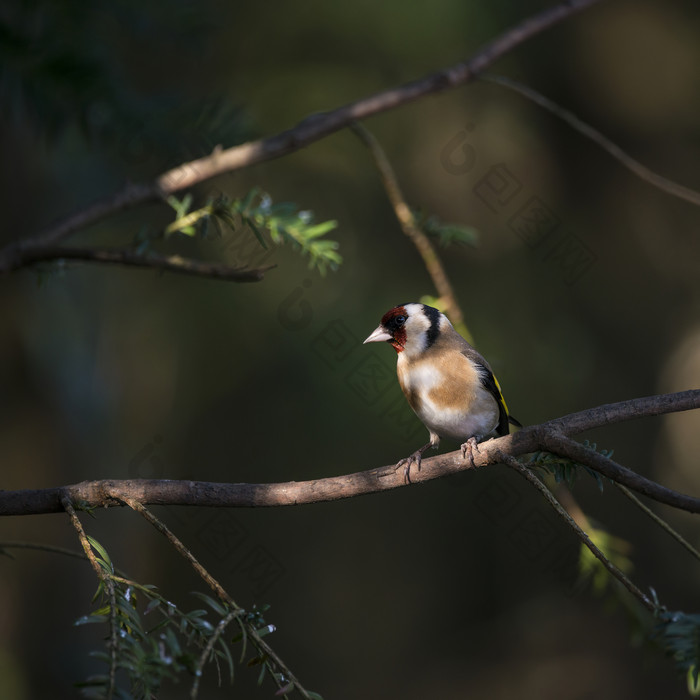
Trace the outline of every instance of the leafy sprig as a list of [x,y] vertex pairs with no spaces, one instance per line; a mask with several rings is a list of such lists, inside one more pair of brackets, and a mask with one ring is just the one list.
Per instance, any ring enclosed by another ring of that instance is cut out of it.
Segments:
[[[342,256],[337,252],[339,244],[323,237],[338,226],[337,221],[331,220],[315,223],[312,211],[298,209],[296,204],[289,202],[274,203],[269,195],[254,187],[245,197],[233,199],[223,194],[210,198],[205,205],[197,209],[191,209],[193,198],[189,193],[181,199],[171,195],[166,200],[175,211],[176,219],[167,226],[162,235],[167,238],[177,233],[192,237],[208,238],[213,227],[219,236],[224,235],[225,227],[234,233],[242,228],[249,229],[263,248],[268,248],[265,231],[275,245],[289,244],[309,258],[309,267],[325,274],[328,269],[335,270],[342,262]],[[142,236],[136,245],[147,246],[151,239]]]
[[[238,663],[243,663],[248,655],[250,630],[254,630],[260,638],[275,631],[275,626],[267,623],[263,617],[269,606],[255,607],[249,611],[232,607],[201,592],[193,593],[205,606],[186,612],[160,594],[155,586],[136,582],[115,574],[113,565],[106,550],[94,538],[87,536],[98,562],[114,584],[114,612],[102,579],[92,600],[98,604],[93,612],[78,619],[74,624],[78,626],[90,624],[108,625],[115,615],[117,624],[116,647],[92,652],[91,656],[105,663],[110,668],[114,663],[119,678],[125,678],[128,690],[116,684],[112,696],[126,700],[138,700],[156,697],[165,681],[177,681],[184,672],[193,679],[191,698],[197,697],[204,666],[214,663],[221,683],[222,669],[227,671],[230,682],[234,682],[235,668],[233,645],[242,643]],[[266,655],[255,650],[247,663],[248,667],[260,665],[259,684],[269,675],[285,693],[293,691],[293,685]],[[99,700],[109,697],[110,673],[95,674],[77,684],[84,697]],[[236,635],[226,634],[227,628],[233,622],[239,627]]]
[[680,611],[669,611],[659,603],[656,591],[652,589],[651,594],[656,606],[656,617],[657,623],[653,632],[652,637],[668,656],[672,658],[678,671],[686,675],[689,695],[696,697],[700,695],[700,614],[691,614]]

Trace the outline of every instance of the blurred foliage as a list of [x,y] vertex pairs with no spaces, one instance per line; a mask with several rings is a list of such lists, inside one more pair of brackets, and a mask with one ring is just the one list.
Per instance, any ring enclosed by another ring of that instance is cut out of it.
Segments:
[[417,226],[429,236],[437,239],[441,247],[447,247],[452,244],[464,245],[474,247],[478,245],[479,237],[479,233],[476,228],[453,223],[446,223],[440,220],[438,216],[428,213],[421,209],[413,211]]
[[[627,575],[631,574],[634,568],[630,555],[631,549],[630,543],[623,539],[614,535],[599,527],[591,527],[586,531],[590,539],[610,562]],[[595,594],[601,596],[606,592],[611,584],[619,585],[603,565],[599,559],[594,556],[588,547],[582,545],[580,549],[579,562],[579,570],[582,583],[590,583]]]
[[[174,151],[206,152],[220,142],[230,144],[241,140],[248,130],[242,111],[222,95],[209,95],[195,101],[183,102],[177,79],[172,86],[163,80],[160,92],[144,92],[140,87],[140,73],[130,65],[133,43],[157,42],[161,53],[168,50],[161,40],[164,35],[170,37],[172,49],[194,58],[211,30],[210,20],[195,4],[184,0],[143,4],[130,0],[112,2],[84,0],[8,0],[0,13],[0,102],[5,116],[31,127],[41,137],[53,142],[70,127],[76,127],[91,144],[98,145],[120,156],[138,160],[140,154],[155,151],[165,158]],[[96,36],[104,37],[103,42],[95,41]],[[106,24],[110,35],[105,36]]]

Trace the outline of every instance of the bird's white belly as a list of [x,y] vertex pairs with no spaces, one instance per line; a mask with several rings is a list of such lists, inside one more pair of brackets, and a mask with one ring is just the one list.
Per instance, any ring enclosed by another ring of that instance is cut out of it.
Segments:
[[496,410],[490,410],[474,413],[467,413],[463,410],[448,409],[450,410],[438,409],[426,401],[421,407],[420,411],[416,411],[417,415],[426,426],[441,437],[451,438],[457,440],[465,440],[473,436],[483,436],[492,432],[496,428],[498,417]]
[[448,408],[437,404],[430,396],[431,390],[439,387],[442,382],[448,381],[438,369],[428,366],[413,368],[403,376],[408,389],[416,392],[419,399],[418,405],[413,408],[416,414],[429,430],[439,436],[459,440],[465,440],[473,436],[483,436],[492,432],[498,424],[498,407],[493,397],[487,390],[479,385],[472,397],[465,394],[463,405]]

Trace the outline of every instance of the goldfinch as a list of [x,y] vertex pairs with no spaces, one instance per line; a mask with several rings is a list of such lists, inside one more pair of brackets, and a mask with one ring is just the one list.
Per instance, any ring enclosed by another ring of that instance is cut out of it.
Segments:
[[520,423],[510,416],[498,383],[488,363],[454,328],[446,316],[435,308],[419,303],[407,303],[395,307],[384,314],[378,327],[364,342],[389,342],[397,351],[397,372],[399,383],[411,407],[429,431],[430,441],[408,457],[399,461],[397,467],[405,466],[405,479],[410,482],[410,466],[414,462],[420,471],[422,454],[431,446],[436,449],[443,437],[461,441],[462,455],[473,463],[473,451],[481,439],[492,433],[501,436],[509,433],[509,423],[522,428]]

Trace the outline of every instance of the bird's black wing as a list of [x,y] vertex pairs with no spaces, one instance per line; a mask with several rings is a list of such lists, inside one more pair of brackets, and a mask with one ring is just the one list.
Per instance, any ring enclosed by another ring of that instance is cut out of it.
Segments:
[[509,417],[506,405],[497,381],[489,368],[481,363],[475,363],[479,374],[482,386],[494,397],[498,406],[499,414],[499,420],[496,429],[496,433],[500,436],[509,434]]

